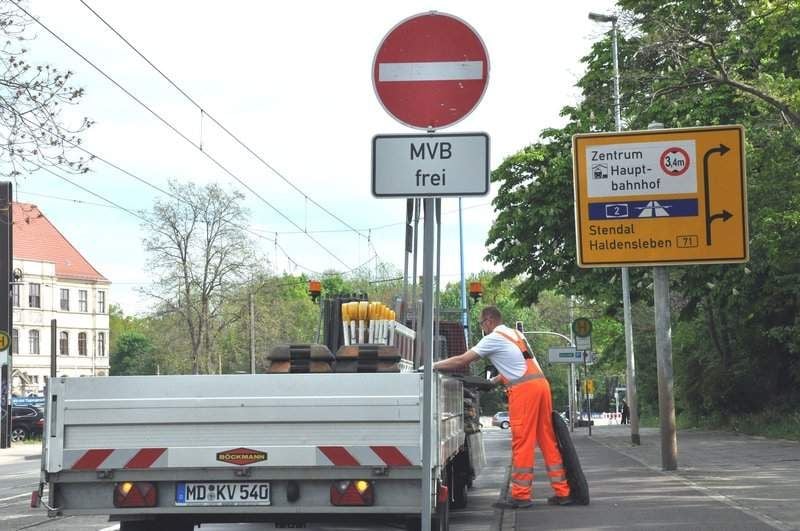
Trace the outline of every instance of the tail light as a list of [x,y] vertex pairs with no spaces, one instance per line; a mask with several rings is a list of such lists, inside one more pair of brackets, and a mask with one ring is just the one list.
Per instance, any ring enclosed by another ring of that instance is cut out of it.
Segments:
[[343,480],[334,482],[331,486],[330,491],[330,500],[332,505],[337,506],[370,506],[374,505],[374,488],[371,482],[364,480]]
[[114,506],[122,508],[129,507],[153,507],[157,505],[158,496],[156,486],[150,482],[124,482],[115,484],[114,495]]
[[43,428],[44,426],[44,419],[42,418],[43,419],[38,419],[36,422],[37,427]]

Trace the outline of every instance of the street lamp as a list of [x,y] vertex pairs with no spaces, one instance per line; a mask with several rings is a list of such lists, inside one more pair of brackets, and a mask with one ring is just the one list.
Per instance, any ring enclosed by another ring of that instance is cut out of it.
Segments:
[[[631,440],[633,445],[639,445],[640,441],[635,377],[636,379],[630,300],[630,287],[629,272],[627,267],[621,268],[626,355],[626,367],[627,393],[631,415]],[[591,21],[612,24],[612,47],[614,78],[614,101],[615,123],[617,132],[622,131],[620,102],[618,49],[617,24],[619,18],[615,15],[607,15],[591,12],[587,15]]]

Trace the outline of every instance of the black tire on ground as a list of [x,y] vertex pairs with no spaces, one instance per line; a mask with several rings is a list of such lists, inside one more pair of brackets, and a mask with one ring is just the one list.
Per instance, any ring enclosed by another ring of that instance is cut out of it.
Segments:
[[508,429],[510,425],[508,421],[503,421],[501,424],[501,429]]

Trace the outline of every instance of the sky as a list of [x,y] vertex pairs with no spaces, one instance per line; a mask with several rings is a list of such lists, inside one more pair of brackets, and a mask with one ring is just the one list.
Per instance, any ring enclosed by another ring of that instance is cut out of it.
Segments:
[[[75,72],[74,82],[86,90],[80,104],[62,114],[68,122],[86,115],[97,123],[84,135],[84,147],[128,172],[163,188],[170,178],[202,184],[216,182],[244,194],[252,231],[265,235],[252,238],[261,257],[277,274],[345,270],[365,263],[371,271],[377,262],[391,263],[402,273],[405,200],[371,197],[371,142],[374,135],[418,132],[394,120],[380,105],[372,86],[372,63],[377,47],[390,29],[411,15],[434,10],[460,17],[478,32],[487,48],[490,65],[489,82],[481,102],[469,116],[441,133],[485,132],[491,137],[490,166],[494,170],[507,156],[538,140],[541,129],[563,125],[559,110],[580,100],[575,84],[585,70],[580,60],[609,27],[588,20],[588,12],[612,13],[614,2],[603,0],[558,2],[484,2],[471,1],[333,2],[174,1],[104,2],[83,0],[204,109],[202,113],[97,18],[80,0],[41,0],[22,4],[47,27],[198,146],[202,142],[203,152],[182,138],[35,22],[29,28],[37,37],[29,43],[31,63],[50,63]],[[35,203],[92,264],[112,282],[109,299],[127,314],[146,313],[151,303],[137,291],[151,281],[142,244],[146,232],[139,219],[43,171],[20,178],[16,188],[18,201]],[[148,211],[163,195],[100,161],[93,162],[89,173],[73,178],[81,185],[127,209]],[[495,215],[490,203],[497,189],[494,184],[488,196],[463,199],[466,274],[498,268],[485,260],[487,232]],[[459,276],[457,198],[443,200],[441,281],[456,282]],[[270,165],[257,161],[202,114],[212,116]],[[205,156],[210,155],[262,197],[254,195]],[[361,232],[360,236],[310,202],[309,197]],[[311,232],[331,253],[322,249],[301,231]],[[281,176],[303,191],[292,189]]]

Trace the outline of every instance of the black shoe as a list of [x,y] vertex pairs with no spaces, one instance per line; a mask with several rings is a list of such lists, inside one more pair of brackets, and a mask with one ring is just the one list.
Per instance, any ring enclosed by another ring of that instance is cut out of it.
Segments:
[[547,503],[550,505],[556,505],[561,506],[572,505],[575,501],[569,496],[553,496],[547,499]]
[[513,498],[508,500],[495,503],[493,505],[494,508],[503,509],[514,509],[512,510],[529,508],[533,506],[533,502],[530,500],[518,500]]

